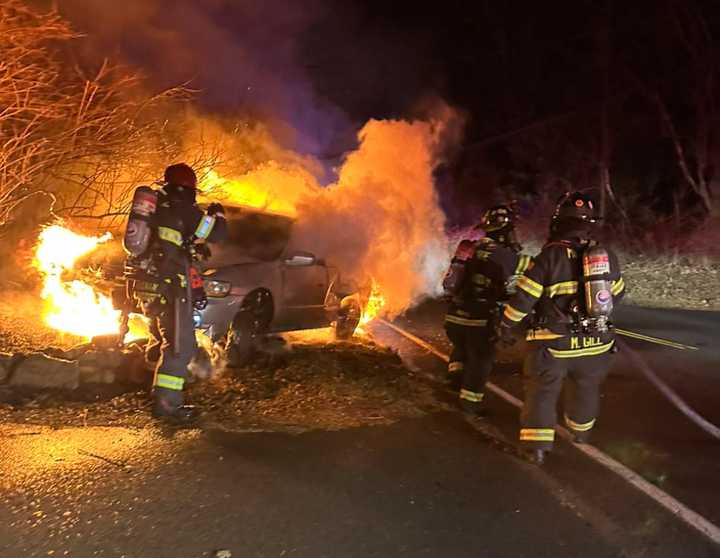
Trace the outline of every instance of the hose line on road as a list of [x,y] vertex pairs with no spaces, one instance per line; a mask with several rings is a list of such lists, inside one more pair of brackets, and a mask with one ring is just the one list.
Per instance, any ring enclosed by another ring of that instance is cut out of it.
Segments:
[[643,374],[661,393],[672,405],[682,413],[696,425],[708,434],[716,439],[720,440],[720,428],[710,422],[699,414],[693,409],[653,371],[641,357],[623,341],[618,338],[616,341],[628,355],[630,359],[640,370]]

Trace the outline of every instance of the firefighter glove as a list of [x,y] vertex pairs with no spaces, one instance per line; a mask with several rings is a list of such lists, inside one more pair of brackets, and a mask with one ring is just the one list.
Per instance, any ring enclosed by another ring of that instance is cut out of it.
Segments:
[[214,202],[209,205],[207,210],[207,214],[211,216],[216,216],[214,217],[220,216],[225,217],[225,211],[222,205],[219,203]]

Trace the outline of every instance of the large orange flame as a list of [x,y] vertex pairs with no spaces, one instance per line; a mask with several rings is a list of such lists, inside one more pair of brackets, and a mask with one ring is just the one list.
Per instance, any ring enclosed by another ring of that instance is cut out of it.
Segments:
[[292,217],[296,216],[296,202],[302,195],[313,191],[314,186],[308,174],[297,169],[293,170],[284,169],[271,164],[267,164],[261,168],[236,178],[226,178],[214,170],[207,171],[200,184],[200,195],[201,201],[219,201],[228,205],[249,207],[272,213],[280,214]]
[[63,275],[72,269],[77,259],[112,238],[110,234],[94,237],[77,234],[59,225],[52,225],[43,229],[39,237],[34,260],[34,264],[43,276],[44,283],[41,295],[46,303],[43,317],[45,322],[55,329],[82,337],[89,338],[98,335],[118,333],[120,312],[114,309],[111,300],[107,297],[95,291],[91,285],[79,280],[65,281]]

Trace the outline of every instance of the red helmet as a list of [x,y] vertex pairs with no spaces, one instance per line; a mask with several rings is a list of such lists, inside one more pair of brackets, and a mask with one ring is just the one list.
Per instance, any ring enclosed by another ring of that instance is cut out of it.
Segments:
[[167,184],[171,184],[193,189],[196,189],[197,185],[197,177],[193,169],[188,165],[184,163],[180,163],[166,167],[164,174],[164,179]]

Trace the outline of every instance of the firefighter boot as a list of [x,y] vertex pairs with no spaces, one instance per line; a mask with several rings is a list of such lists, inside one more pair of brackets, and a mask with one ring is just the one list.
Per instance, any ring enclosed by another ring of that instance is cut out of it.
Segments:
[[461,409],[466,416],[473,418],[483,418],[487,417],[488,413],[486,407],[480,402],[469,401],[464,399],[460,399],[460,405]]
[[590,431],[585,431],[587,432],[573,432],[573,440],[575,444],[585,444],[589,443],[590,435]]
[[182,405],[178,406],[170,405],[169,402],[160,399],[156,399],[153,404],[152,413],[153,417],[175,425],[188,425],[193,423],[197,420],[198,416],[195,406],[190,405]]
[[521,450],[521,454],[524,460],[534,465],[541,466],[544,462],[546,451],[547,450],[537,449],[524,448]]
[[463,371],[457,372],[448,372],[446,379],[446,384],[451,391],[459,392],[462,386],[463,382]]

